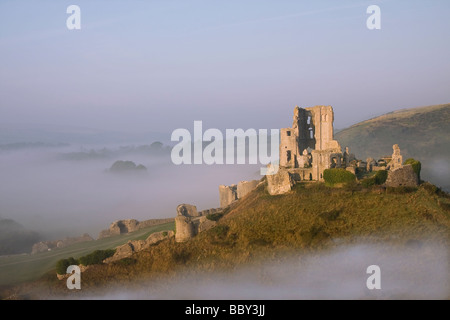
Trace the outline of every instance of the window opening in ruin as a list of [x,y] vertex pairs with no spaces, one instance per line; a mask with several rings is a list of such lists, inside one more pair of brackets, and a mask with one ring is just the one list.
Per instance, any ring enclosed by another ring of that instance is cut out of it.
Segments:
[[291,136],[291,131],[287,131],[287,136]]
[[312,181],[312,174],[310,172],[309,176],[309,180]]
[[289,149],[287,152],[287,161],[289,162],[291,159],[291,152]]
[[312,128],[309,128],[310,132],[310,138],[313,139],[314,137]]
[[307,121],[308,126],[310,123],[311,125],[311,116],[308,116]]

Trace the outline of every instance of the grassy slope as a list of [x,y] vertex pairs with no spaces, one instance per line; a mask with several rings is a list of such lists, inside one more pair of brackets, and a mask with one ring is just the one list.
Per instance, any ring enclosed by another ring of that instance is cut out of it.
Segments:
[[337,133],[335,137],[340,143],[342,147],[349,146],[352,153],[362,160],[368,157],[375,158],[392,154],[392,144],[399,144],[404,159],[412,157],[421,161],[423,165],[423,177],[433,182],[449,189],[448,181],[432,174],[431,167],[435,164],[434,160],[439,159],[444,163],[450,163],[450,104],[440,105],[395,111],[354,125]]
[[80,243],[69,246],[65,248],[55,250],[34,255],[17,255],[0,257],[0,285],[16,284],[21,282],[33,280],[41,276],[50,270],[54,269],[56,263],[59,259],[71,257],[77,258],[99,249],[109,249],[125,243],[130,240],[141,239],[147,238],[150,233],[165,230],[170,230],[174,228],[174,223],[168,223],[145,228],[129,234],[111,237],[93,241]]
[[[447,245],[450,239],[450,216],[448,195],[431,193],[422,187],[416,192],[404,194],[380,193],[376,190],[351,192],[341,189],[333,189],[320,185],[298,185],[293,192],[280,196],[269,196],[262,186],[243,199],[221,219],[218,226],[200,234],[192,240],[185,243],[175,243],[173,238],[134,255],[135,263],[127,266],[116,264],[94,266],[83,274],[83,294],[121,282],[132,285],[147,277],[157,277],[174,274],[189,269],[199,272],[223,270],[230,270],[244,263],[258,262],[260,258],[278,259],[294,250],[298,252],[308,252],[332,247],[338,244],[360,241],[385,242],[406,245],[412,240],[431,241]],[[50,274],[41,280],[42,285],[62,293],[67,292],[63,283],[56,280],[54,274]],[[438,204],[447,202],[447,206]]]

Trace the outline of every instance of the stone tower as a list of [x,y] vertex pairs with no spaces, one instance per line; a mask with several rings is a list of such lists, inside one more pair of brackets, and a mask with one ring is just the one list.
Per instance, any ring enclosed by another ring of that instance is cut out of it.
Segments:
[[[307,168],[311,164],[310,180],[322,180],[322,174],[324,170],[334,165],[340,166],[341,158],[341,148],[339,144],[333,137],[333,130],[334,114],[331,106],[317,106],[309,108],[299,108],[297,105],[294,110],[293,123],[292,128],[285,128],[280,130],[280,166],[286,168]],[[312,159],[312,164],[308,163],[307,159],[309,154]]]

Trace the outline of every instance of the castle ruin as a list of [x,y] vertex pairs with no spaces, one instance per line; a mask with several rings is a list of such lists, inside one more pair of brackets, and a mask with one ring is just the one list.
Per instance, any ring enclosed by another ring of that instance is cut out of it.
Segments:
[[[331,106],[317,106],[309,108],[301,108],[296,106],[294,110],[293,123],[291,128],[284,128],[280,130],[280,147],[279,152],[280,156],[279,169],[276,174],[267,175],[268,191],[271,195],[283,194],[291,190],[295,183],[302,181],[323,181],[323,174],[326,169],[341,168],[355,174],[362,171],[368,172],[382,170],[388,170],[389,176],[400,175],[400,172],[408,172],[401,175],[400,180],[392,184],[399,185],[417,185],[418,179],[413,181],[410,168],[404,168],[402,156],[398,145],[394,145],[392,157],[385,157],[376,162],[372,157],[365,161],[357,160],[347,146],[343,153],[339,142],[333,138],[333,130],[334,114]],[[397,172],[398,168],[403,170]]]
[[[390,187],[408,186],[413,187],[419,185],[419,179],[411,165],[403,165],[403,159],[398,144],[394,145],[392,156],[383,157],[377,161],[370,157],[365,161],[356,159],[355,155],[350,153],[350,149],[346,146],[343,153],[338,141],[334,139],[333,123],[334,119],[334,114],[331,106],[317,106],[309,108],[302,108],[295,106],[292,127],[280,129],[279,168],[275,173],[266,175],[267,189],[270,195],[279,195],[289,192],[296,183],[302,181],[324,181],[323,173],[327,169],[340,168],[355,174],[383,170],[387,170],[388,174],[385,186]],[[220,209],[210,209],[198,212],[196,206],[185,204],[177,206],[176,228],[175,241],[180,242],[186,242],[200,232],[216,226],[216,222],[208,219],[208,215],[222,212],[226,208],[245,196],[265,181],[255,180],[251,181],[242,181],[237,184],[227,186],[223,185],[219,186]],[[273,166],[269,164],[269,173]]]
[[331,106],[317,106],[309,108],[301,108],[296,106],[294,110],[293,123],[291,128],[284,128],[280,130],[280,148],[279,152],[280,156],[280,168],[276,175],[267,175],[269,194],[281,194],[289,191],[294,184],[299,181],[323,181],[323,173],[325,169],[345,167],[354,159],[347,147],[343,155],[339,142],[333,138],[334,134],[333,130],[334,114],[333,110]]

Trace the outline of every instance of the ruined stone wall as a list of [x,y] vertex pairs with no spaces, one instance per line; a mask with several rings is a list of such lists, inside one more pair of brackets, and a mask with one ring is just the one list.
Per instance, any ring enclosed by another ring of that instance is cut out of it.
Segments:
[[69,237],[62,240],[47,241],[43,241],[36,243],[32,246],[32,249],[31,254],[35,254],[37,253],[44,252],[55,249],[63,248],[71,245],[74,244],[82,242],[90,241],[95,240],[88,234],[86,233],[79,237]]
[[280,168],[278,172],[276,174],[272,175],[268,175],[266,176],[268,185],[268,191],[270,195],[276,195],[283,194],[290,191],[295,183],[294,179],[291,175],[286,169]]
[[232,203],[237,200],[237,187],[238,186],[234,185],[229,186],[221,185],[219,187],[219,193],[220,207],[224,208],[231,204]]
[[199,216],[199,214],[195,205],[185,204],[181,204],[177,206],[177,215],[180,216],[191,217],[195,217]]
[[419,179],[417,175],[414,171],[412,165],[406,165],[399,168],[392,170],[388,170],[388,176],[386,182],[386,187],[398,187],[402,186],[411,187],[415,187],[419,185]]
[[280,130],[280,165],[284,167],[292,167],[292,168],[296,167],[297,162],[297,158],[299,154],[298,149],[297,139],[296,132],[293,128],[285,128]]
[[312,167],[310,168],[297,168],[289,169],[285,170],[288,171],[294,181],[294,182],[307,181],[311,181],[312,179]]
[[172,217],[167,219],[151,219],[140,222],[134,219],[120,220],[115,221],[110,225],[108,229],[103,230],[99,233],[98,240],[103,238],[127,233],[136,231],[143,228],[156,225],[171,222],[175,220]]
[[387,168],[393,170],[400,168],[403,166],[403,158],[401,154],[400,148],[399,148],[398,144],[394,144],[396,145],[393,145],[393,152],[391,161],[387,164]]
[[259,180],[254,180],[250,181],[240,181],[237,186],[237,198],[240,199],[242,198],[253,190],[255,189],[259,182]]
[[177,207],[177,216],[175,219],[175,231],[176,229],[175,238],[176,242],[185,242],[189,240],[195,236],[200,232],[204,231],[211,228],[216,225],[216,222],[208,219],[207,216],[209,214],[218,213],[222,211],[222,209],[209,209],[197,212],[196,206],[187,204],[182,204]]
[[166,223],[173,222],[174,220],[174,218],[167,218],[163,219],[152,219],[141,221],[140,221],[138,225],[138,229],[146,228],[148,227]]
[[297,145],[298,155],[301,155],[305,149],[315,149],[316,143],[316,139],[314,135],[315,129],[314,114],[309,110],[297,107],[294,109],[294,113],[293,130],[294,128],[296,133],[297,139]]
[[199,216],[206,216],[210,214],[213,214],[222,212],[224,210],[221,208],[209,208],[211,209],[206,209],[199,212]]
[[141,251],[166,239],[170,238],[174,236],[174,232],[172,230],[163,231],[157,232],[151,234],[144,240],[134,240],[130,241],[123,245],[116,247],[116,252],[112,257],[108,258],[103,261],[105,263],[109,263],[123,259],[132,256],[136,252]]
[[194,225],[192,221],[191,222],[191,218],[183,216],[177,216],[175,219],[175,229],[176,231],[175,236],[175,240],[178,242],[183,242],[187,241],[193,237],[194,237],[196,233],[194,229]]

